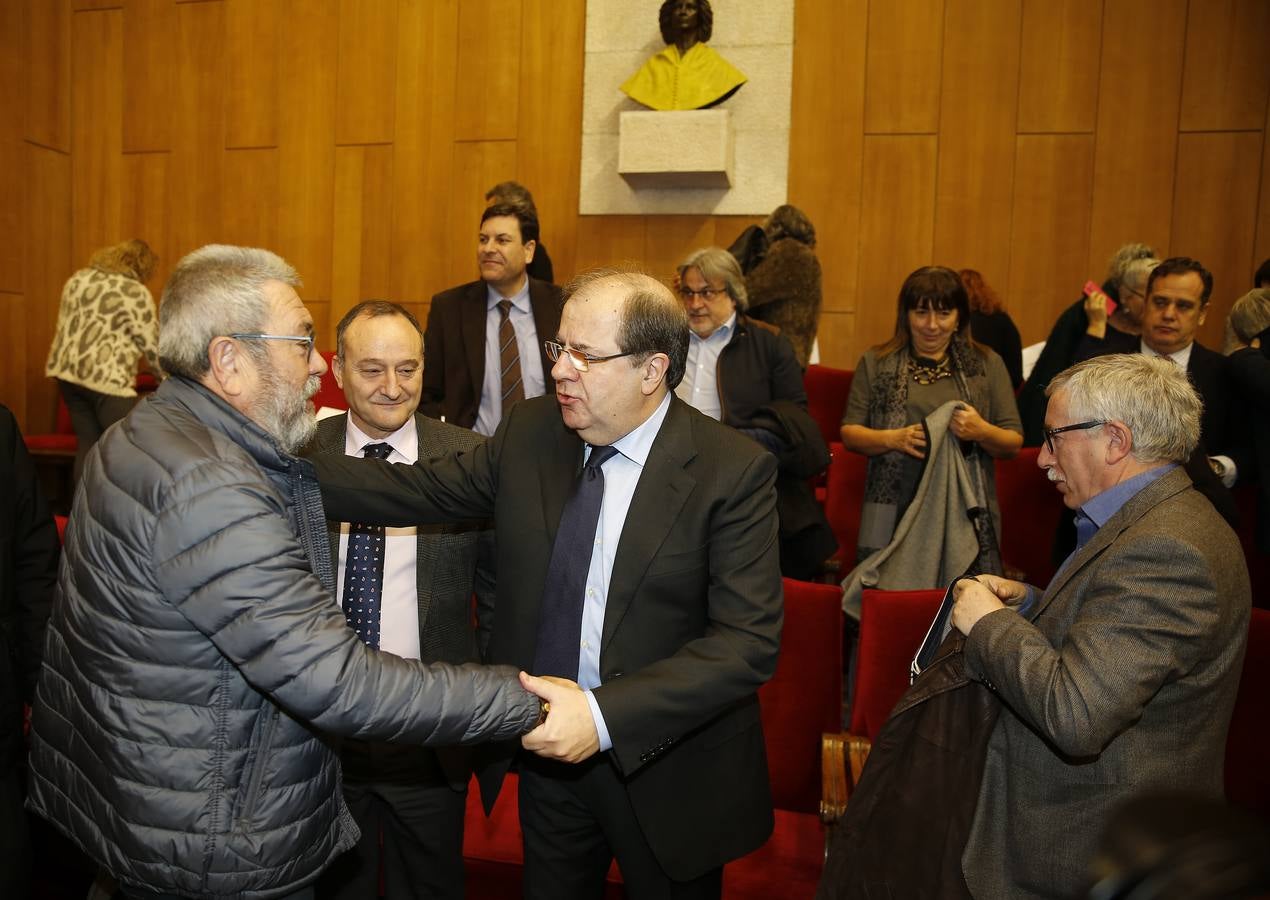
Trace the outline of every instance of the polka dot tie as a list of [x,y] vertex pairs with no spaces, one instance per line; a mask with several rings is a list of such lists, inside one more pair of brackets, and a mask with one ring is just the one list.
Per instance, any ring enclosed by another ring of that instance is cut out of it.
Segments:
[[[380,621],[385,553],[385,530],[383,526],[351,523],[345,559],[343,602],[344,612],[349,625],[367,645],[378,650],[380,641]],[[364,458],[387,459],[393,448],[384,442],[365,445],[363,452]]]

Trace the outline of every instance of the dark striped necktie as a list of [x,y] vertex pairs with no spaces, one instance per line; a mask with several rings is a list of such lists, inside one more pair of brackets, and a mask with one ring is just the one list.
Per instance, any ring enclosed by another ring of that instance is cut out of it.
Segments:
[[501,315],[499,329],[502,411],[504,415],[512,404],[524,398],[524,392],[518,348],[515,331],[510,319],[511,301],[505,299],[498,302]]

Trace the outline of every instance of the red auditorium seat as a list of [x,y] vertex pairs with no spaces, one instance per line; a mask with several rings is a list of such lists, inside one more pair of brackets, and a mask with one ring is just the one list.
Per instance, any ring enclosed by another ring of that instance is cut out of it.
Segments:
[[1267,748],[1270,744],[1270,720],[1266,715],[1266,698],[1270,690],[1270,610],[1253,608],[1250,622],[1248,643],[1238,693],[1227,740],[1224,773],[1227,799],[1233,804],[1251,810],[1270,823],[1270,769],[1267,765]]
[[1008,568],[1021,570],[1026,581],[1044,590],[1056,570],[1051,559],[1054,537],[1063,507],[1060,495],[1037,464],[1038,448],[1023,448],[1013,459],[995,461],[996,488],[1001,517],[1001,549],[1003,560]]
[[826,479],[826,491],[824,507],[826,518],[838,542],[838,550],[833,559],[837,561],[839,576],[844,575],[854,567],[859,533],[860,518],[868,459],[864,455],[848,451],[839,441],[830,445],[831,460]]
[[77,450],[78,444],[73,428],[69,411],[59,392],[57,406],[55,429],[52,433],[24,435],[24,442],[29,452],[34,456],[49,456],[73,458]]
[[808,412],[819,425],[826,444],[831,444],[840,440],[840,426],[849,393],[854,371],[810,364],[804,374],[804,386],[807,396]]
[[333,361],[334,351],[319,351],[327,366],[327,370],[321,377],[321,383],[318,391],[312,398],[315,408],[319,410],[326,407],[342,410],[346,410],[348,406],[343,392],[336,383],[333,373]]
[[944,594],[944,589],[897,591],[867,589],[862,592],[856,680],[851,707],[850,733],[873,741],[909,684],[910,664],[938,610]]

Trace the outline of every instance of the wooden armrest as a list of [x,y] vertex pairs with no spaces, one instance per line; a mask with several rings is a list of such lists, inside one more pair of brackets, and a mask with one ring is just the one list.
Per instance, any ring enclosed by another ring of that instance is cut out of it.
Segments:
[[822,734],[822,795],[820,807],[820,819],[827,825],[833,825],[844,813],[850,796],[859,780],[872,743],[866,738],[844,732]]

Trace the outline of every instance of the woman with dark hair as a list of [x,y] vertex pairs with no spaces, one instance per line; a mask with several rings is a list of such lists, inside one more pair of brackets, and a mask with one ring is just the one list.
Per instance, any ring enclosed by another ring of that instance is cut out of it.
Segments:
[[999,355],[970,337],[970,301],[957,273],[945,267],[922,267],[907,277],[898,296],[895,333],[888,342],[868,350],[857,364],[840,433],[846,449],[870,457],[861,518],[858,559],[888,545],[922,478],[927,445],[925,418],[951,400],[959,403],[947,427],[966,449],[980,448],[976,456],[998,538],[1000,529],[995,493],[993,459],[1014,457],[1022,445],[1022,430],[1009,377]]
[[969,296],[971,332],[975,340],[991,348],[1002,358],[1010,378],[1011,385],[1016,389],[1023,383],[1021,337],[998,294],[987,283],[976,269],[961,269],[958,274]]
[[145,240],[133,239],[95,251],[87,267],[74,273],[63,288],[54,339],[46,362],[45,375],[56,379],[70,415],[78,443],[73,475],[77,482],[86,453],[107,427],[127,415],[136,401],[135,384],[138,358],[144,354],[153,373],[160,373],[157,351],[158,325],[153,298],[144,283],[153,273],[158,259]]

